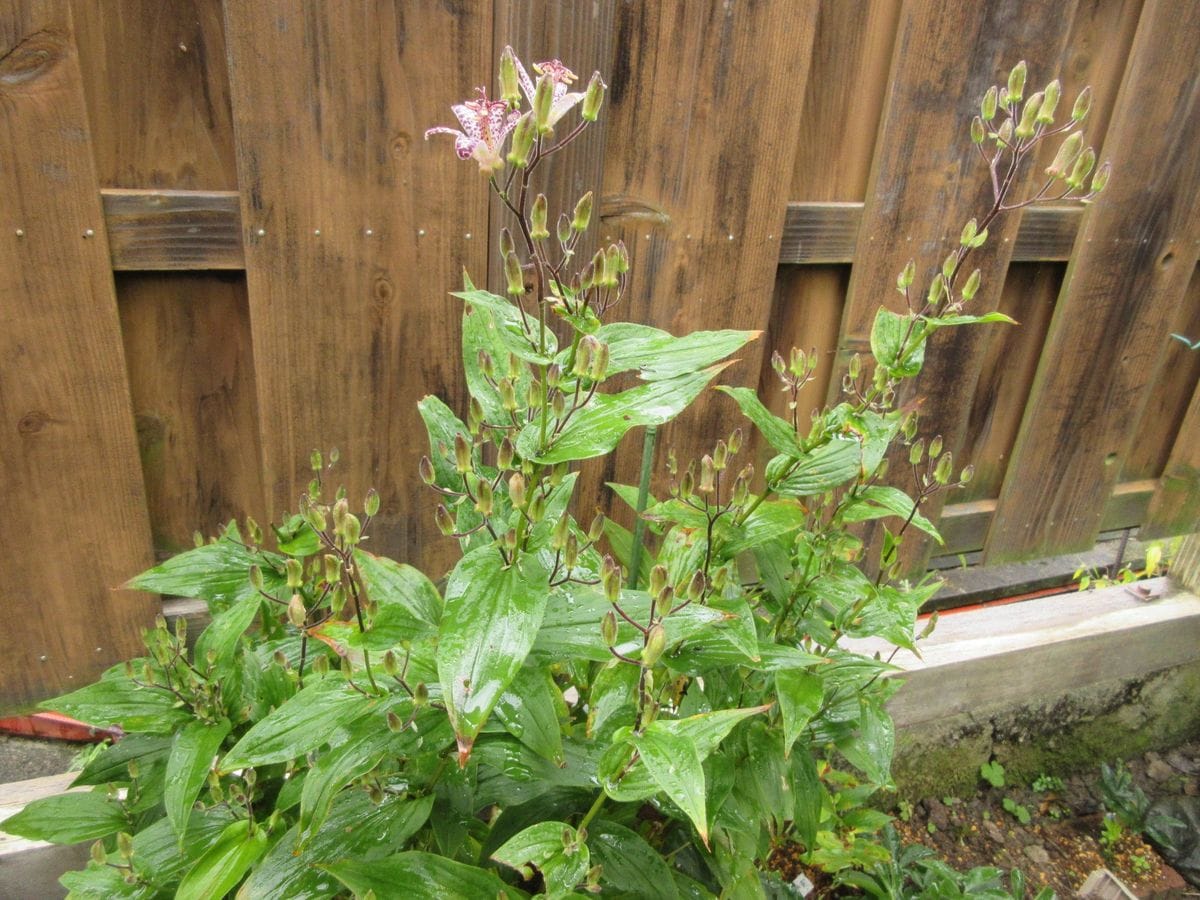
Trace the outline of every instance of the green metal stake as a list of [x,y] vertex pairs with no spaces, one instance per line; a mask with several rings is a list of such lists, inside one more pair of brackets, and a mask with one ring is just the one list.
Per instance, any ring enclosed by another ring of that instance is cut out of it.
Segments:
[[642,515],[647,505],[656,440],[657,426],[651,425],[646,428],[644,438],[639,487],[636,508],[637,517],[635,523],[633,535],[633,544],[630,556],[630,571],[628,581],[629,588],[634,590],[638,587],[645,523]]

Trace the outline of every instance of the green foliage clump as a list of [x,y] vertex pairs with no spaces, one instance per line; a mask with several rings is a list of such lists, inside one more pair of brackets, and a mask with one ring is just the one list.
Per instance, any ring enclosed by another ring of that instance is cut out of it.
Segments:
[[[597,74],[582,93],[568,90],[575,76],[557,60],[535,66],[536,83],[509,49],[500,61],[501,100],[480,97],[457,106],[456,150],[479,165],[511,219],[500,236],[506,295],[463,284],[462,357],[470,403],[457,412],[432,395],[419,404],[431,445],[419,472],[437,498],[433,517],[462,553],[440,588],[425,573],[367,551],[378,495],[356,502],[326,485],[333,460],[314,453],[312,479],[296,513],[268,531],[250,521],[131,580],[132,588],[206,599],[213,620],[190,648],[183,626],[148,631],[145,656],[108,671],[97,683],[44,705],[89,722],[120,725],[127,736],[88,761],[75,783],[93,789],[38,802],[4,824],[10,832],[58,842],[95,841],[89,866],[62,879],[74,896],[177,897],[500,896],[761,897],[773,882],[760,873],[775,846],[794,844],[805,861],[879,896],[1006,896],[993,869],[962,875],[899,848],[870,799],[889,786],[895,729],[884,705],[896,686],[888,659],[847,646],[848,638],[914,651],[916,612],[939,586],[933,579],[903,580],[899,548],[912,528],[937,536],[919,509],[933,494],[968,481],[939,436],[920,436],[917,416],[898,402],[903,385],[921,371],[929,337],[943,328],[1008,321],[1002,314],[968,312],[981,278],[964,267],[1001,211],[1037,200],[1092,196],[1108,175],[1102,168],[1083,192],[1095,155],[1071,133],[1034,198],[1014,204],[1009,197],[1019,165],[1044,138],[1069,130],[1086,111],[1086,96],[1066,126],[1052,126],[1057,82],[1023,102],[1024,66],[986,99],[971,134],[992,177],[994,201],[920,287],[914,261],[896,282],[904,304],[878,309],[867,355],[847,361],[841,400],[802,420],[795,403],[816,362],[799,351],[772,361],[791,403],[788,417],[775,416],[749,388],[721,387],[758,434],[734,427],[696,461],[670,461],[668,493],[637,503],[638,489],[614,484],[650,529],[648,542],[600,516],[582,515],[574,498],[579,462],[609,454],[631,429],[667,423],[699,396],[755,332],[727,330],[677,336],[641,324],[611,321],[629,283],[631,258],[619,241],[584,259],[580,243],[595,216],[590,192],[555,217],[532,181],[542,161],[574,140],[599,113],[605,85]],[[915,497],[883,480],[890,461],[914,475]],[[856,524],[880,520],[880,545],[865,547]],[[752,445],[771,452],[761,477],[749,461]]]

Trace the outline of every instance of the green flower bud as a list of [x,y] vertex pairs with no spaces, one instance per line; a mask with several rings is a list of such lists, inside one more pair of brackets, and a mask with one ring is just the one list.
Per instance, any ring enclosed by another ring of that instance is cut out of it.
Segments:
[[301,562],[297,559],[293,557],[287,559],[285,563],[287,586],[292,589],[299,587],[303,582],[303,567]]
[[390,649],[384,653],[383,662],[383,667],[386,674],[390,677],[398,677],[401,673],[401,665],[397,656],[394,651]]
[[943,445],[943,439],[941,435],[937,435],[929,441],[928,452],[931,458],[939,456],[941,453]]
[[536,136],[536,127],[531,113],[527,113],[519,119],[513,130],[507,159],[509,163],[519,168],[527,167]]
[[611,646],[615,645],[618,639],[618,624],[616,615],[614,611],[609,609],[602,618],[601,629],[602,638],[607,645]]
[[548,202],[546,197],[543,193],[539,193],[533,202],[530,213],[530,236],[535,240],[542,240],[549,237],[548,224]]
[[554,464],[551,470],[548,480],[551,487],[557,487],[568,474],[569,467],[566,462]]
[[323,563],[324,569],[323,573],[324,581],[328,584],[335,584],[340,581],[342,569],[342,560],[337,556],[330,554],[326,554],[323,558]]
[[897,290],[901,293],[906,293],[907,289],[912,285],[915,279],[915,261],[910,259],[896,279]]
[[951,452],[947,451],[940,456],[934,470],[934,480],[940,485],[944,485],[948,483],[952,473],[952,469],[953,461]]
[[564,417],[566,411],[565,408],[566,402],[565,397],[560,391],[555,391],[551,399],[551,409],[552,413],[556,418],[561,419]]
[[958,258],[957,253],[951,253],[944,259],[941,271],[943,277],[948,284],[958,264]]
[[511,232],[509,228],[503,227],[500,232],[499,245],[499,250],[501,258],[506,258],[510,253],[514,253],[516,249],[514,240]]
[[900,430],[906,440],[911,441],[915,435],[918,425],[918,415],[914,412],[909,412],[904,414],[901,423]]
[[130,777],[133,780],[138,780],[140,773],[140,765],[137,759],[131,759],[127,762],[126,767]]
[[961,471],[960,476],[959,483],[964,486],[972,480],[974,473],[974,465],[968,465]]
[[580,378],[588,377],[592,366],[594,354],[599,345],[599,341],[591,335],[584,335],[576,349],[572,374]]
[[472,436],[478,435],[484,419],[484,414],[482,406],[478,399],[472,396],[469,401],[468,408],[468,428]]
[[364,511],[367,516],[373,517],[378,514],[380,507],[380,497],[378,493],[374,488],[370,488],[367,493],[364,502]]
[[251,543],[255,545],[261,545],[264,537],[263,532],[256,520],[248,516],[246,519],[246,530]]
[[567,514],[563,514],[556,523],[552,532],[550,542],[550,548],[556,551],[560,551],[565,548],[570,531],[570,521]]
[[731,499],[734,504],[740,506],[744,504],[748,500],[749,494],[749,482],[747,478],[740,474],[734,482]]
[[981,282],[981,273],[979,269],[975,269],[971,274],[962,288],[961,293],[963,300],[968,302],[972,300],[977,292]]
[[310,456],[310,469],[315,472],[320,472],[323,467],[323,461],[321,452],[318,450],[313,450]]
[[572,235],[571,218],[564,213],[560,213],[556,227],[556,236],[560,245],[564,248],[569,244]]
[[606,86],[598,71],[593,73],[585,93],[581,109],[581,118],[586,121],[595,122],[603,101]]
[[1100,168],[1093,177],[1091,182],[1090,193],[1097,194],[1104,190],[1108,182],[1111,172],[1111,164],[1106,162]]
[[510,378],[501,378],[497,384],[497,388],[502,407],[506,411],[511,412],[517,410],[517,402],[515,394],[515,386]]
[[797,377],[804,377],[807,367],[807,359],[805,353],[799,348],[792,348],[790,355],[789,368],[789,372]]
[[689,470],[684,473],[680,480],[679,489],[679,494],[680,498],[685,500],[690,499],[693,494],[695,478],[693,470],[689,466]]
[[481,479],[476,494],[475,509],[484,516],[490,516],[493,510],[493,503],[494,499],[491,484],[487,479]]
[[461,432],[455,433],[454,444],[454,449],[456,465],[456,469],[460,474],[464,474],[472,469],[471,448],[465,436]]
[[90,859],[97,864],[102,866],[107,864],[107,854],[103,846],[103,841],[96,841],[90,848]]
[[1078,96],[1073,107],[1071,117],[1074,122],[1078,123],[1083,121],[1089,113],[1092,103],[1093,96],[1091,86],[1086,86]]
[[861,354],[855,353],[850,359],[848,363],[848,373],[849,377],[852,381],[856,379],[860,376],[862,368]]
[[728,459],[728,447],[724,440],[719,439],[714,447],[714,451],[712,456],[714,468],[718,471],[722,471],[726,468]]
[[122,859],[128,861],[134,856],[133,838],[131,834],[122,831],[117,834],[117,844],[118,852]]
[[556,389],[561,381],[562,373],[562,367],[557,363],[553,363],[546,369],[546,381],[547,387],[551,390]]
[[340,497],[335,504],[333,508],[332,514],[335,530],[339,532],[343,531],[346,520],[349,515],[349,505],[344,497]]
[[1037,118],[1044,96],[1041,92],[1037,92],[1026,101],[1020,120],[1015,132],[1017,139],[1029,139],[1036,131]]
[[393,733],[399,733],[404,730],[404,721],[393,711],[389,710],[386,715],[386,721],[388,729]]
[[620,273],[620,255],[617,246],[614,244],[605,249],[605,265],[604,270],[606,286],[614,287],[619,283],[618,277]]
[[989,122],[996,116],[998,101],[998,90],[996,86],[991,86],[985,94],[981,104],[981,117],[983,121]]
[[520,509],[524,508],[527,501],[525,480],[520,472],[515,472],[510,478],[508,483],[509,497],[513,507]]
[[652,612],[653,616],[658,619],[665,618],[670,612],[674,605],[675,597],[675,593],[673,587],[669,585],[665,585],[656,595]]
[[1009,98],[1012,103],[1020,103],[1022,99],[1027,75],[1027,63],[1023,60],[1016,64],[1010,73],[1007,86]]
[[316,675],[323,676],[329,672],[329,659],[323,652],[314,658],[312,662],[312,670]]
[[927,297],[927,302],[931,307],[936,308],[946,295],[946,280],[940,271],[932,278]]
[[578,232],[583,232],[588,228],[592,212],[594,199],[594,195],[592,191],[588,191],[579,200],[574,209],[571,227]]
[[666,647],[666,633],[662,623],[651,626],[646,636],[641,658],[642,665],[647,668],[653,667],[661,657]]
[[608,344],[597,340],[597,346],[594,352],[592,363],[588,375],[593,381],[600,382],[605,379],[609,362],[610,352]]
[[594,261],[589,261],[582,269],[579,276],[579,287],[581,292],[586,291],[596,284],[596,274]]
[[579,548],[577,539],[574,533],[568,533],[563,553],[563,557],[565,565],[568,570],[574,569],[578,561]]
[[500,62],[500,83],[501,97],[513,110],[521,104],[521,93],[514,52],[510,46],[506,46],[502,54]]
[[292,595],[287,607],[287,617],[290,624],[297,628],[303,628],[307,618],[307,610],[299,593]]
[[714,491],[715,487],[714,481],[715,471],[712,457],[706,453],[701,459],[700,476],[700,481],[698,489],[701,493],[710,493]]
[[1043,99],[1037,117],[1037,123],[1043,125],[1049,125],[1053,123],[1055,111],[1061,96],[1061,86],[1059,81],[1056,79],[1047,85],[1043,94]]
[[687,588],[687,596],[689,600],[695,601],[700,599],[703,595],[707,585],[706,579],[702,571],[696,570],[690,579]]
[[497,465],[499,469],[504,470],[511,469],[515,453],[515,448],[510,438],[506,436],[501,442],[497,451]]
[[997,146],[1011,144],[1013,135],[1014,124],[1012,118],[1006,118],[997,131]]
[[1070,174],[1066,180],[1066,184],[1073,190],[1081,189],[1087,177],[1091,173],[1097,157],[1093,148],[1087,147],[1076,160]]
[[546,500],[544,495],[539,491],[535,491],[528,508],[527,513],[532,523],[536,524],[542,520],[545,516],[546,506]]
[[[251,584],[255,590],[260,592],[264,590],[264,577],[260,566],[253,564],[249,570],[249,579]],[[184,621],[183,618],[177,621]]]
[[419,475],[422,481],[427,485],[435,484],[436,474],[432,463],[428,456],[423,455],[419,462]]
[[1052,177],[1063,177],[1078,156],[1083,146],[1083,131],[1076,131],[1064,140],[1051,164],[1045,171]]
[[413,700],[414,708],[419,709],[423,707],[428,703],[429,697],[428,687],[424,682],[420,682],[413,688]]
[[505,547],[510,553],[516,549],[518,538],[515,528],[511,528],[503,535],[503,543]]
[[602,586],[607,600],[611,603],[617,603],[620,599],[620,590],[622,581],[620,567],[613,563],[610,557],[606,557],[601,573]]
[[603,287],[609,285],[609,275],[607,269],[607,258],[604,250],[598,250],[593,257],[591,264],[593,267],[593,272],[592,279],[595,286]]
[[538,78],[532,103],[532,113],[535,126],[538,134],[545,135],[551,133],[552,129],[550,122],[553,100],[553,81],[547,74]]
[[909,460],[912,465],[919,465],[923,459],[924,453],[924,439],[919,439],[910,446]]
[[515,252],[507,255],[504,261],[504,268],[506,284],[506,292],[511,295],[523,295],[525,291],[524,276],[519,258]]
[[960,236],[960,244],[965,247],[969,247],[978,232],[978,228],[976,219],[972,218],[965,225]]
[[982,119],[977,116],[973,118],[970,127],[970,136],[973,143],[978,145],[983,143],[986,137],[986,130]]
[[587,534],[588,540],[595,544],[604,534],[605,518],[604,513],[598,512],[594,517],[589,526]]
[[630,260],[628,250],[623,240],[619,239],[616,245],[616,258],[617,268],[616,270],[618,274],[624,274],[628,272],[630,267]]
[[455,531],[455,525],[450,513],[443,504],[439,504],[435,509],[435,520],[439,529],[444,536],[452,536]]

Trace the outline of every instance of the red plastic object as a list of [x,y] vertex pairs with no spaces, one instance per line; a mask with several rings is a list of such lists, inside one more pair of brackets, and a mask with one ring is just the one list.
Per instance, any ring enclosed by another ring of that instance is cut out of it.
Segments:
[[32,715],[0,718],[0,733],[77,742],[97,743],[102,741],[122,737],[120,728],[103,728],[89,725],[55,713],[38,713]]

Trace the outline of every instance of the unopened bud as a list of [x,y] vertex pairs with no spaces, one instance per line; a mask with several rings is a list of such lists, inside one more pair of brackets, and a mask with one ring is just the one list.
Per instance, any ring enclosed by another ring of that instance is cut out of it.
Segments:
[[1026,82],[1027,70],[1026,62],[1023,60],[1016,64],[1010,73],[1007,86],[1010,103],[1020,103],[1022,99],[1024,87]]
[[604,534],[605,518],[604,514],[598,512],[593,519],[589,526],[587,534],[588,540],[595,544]]
[[603,639],[607,645],[612,646],[616,644],[618,637],[618,624],[616,615],[614,611],[609,609],[602,618],[601,627],[601,633]]
[[307,616],[307,611],[300,594],[293,594],[287,608],[287,616],[289,621],[294,627],[303,628],[306,622]]
[[501,93],[501,99],[514,109],[520,105],[521,95],[519,80],[516,67],[515,55],[510,45],[506,46],[501,56],[499,77]]
[[553,101],[553,82],[549,75],[543,75],[538,79],[532,103],[532,113],[537,132],[543,135],[549,134],[553,129],[550,123]]
[[119,855],[126,861],[130,860],[134,854],[133,837],[128,833],[123,831],[118,833],[117,838],[117,846]]
[[620,267],[620,255],[615,243],[606,248],[605,253],[605,264],[604,268],[605,284],[610,287],[614,287],[618,285],[618,279]]
[[588,377],[593,361],[593,357],[599,343],[592,335],[584,335],[576,349],[572,374],[578,377]]
[[700,481],[698,489],[701,493],[710,493],[714,491],[715,487],[714,479],[715,475],[714,463],[712,457],[706,454],[701,458],[700,477]]
[[332,554],[328,554],[323,557],[324,570],[323,574],[325,582],[330,585],[338,583],[340,580],[342,568],[342,560],[338,557]]
[[700,599],[703,595],[707,585],[707,581],[702,571],[699,570],[694,573],[689,581],[687,588],[687,595],[689,600],[695,601]]
[[526,485],[525,480],[520,472],[515,472],[510,478],[508,483],[509,495],[510,501],[515,508],[520,509],[525,507],[526,503]]
[[993,86],[988,89],[983,98],[981,105],[981,116],[983,120],[989,122],[995,117],[997,111],[998,93],[997,86]]
[[953,461],[951,452],[947,451],[941,455],[937,462],[934,472],[934,479],[939,485],[944,485],[949,482],[952,472]]
[[972,480],[974,473],[974,465],[968,465],[961,471],[960,476],[959,483],[964,486]]
[[391,677],[396,677],[400,675],[401,671],[401,666],[398,658],[394,651],[389,649],[383,656],[383,666],[385,673]]
[[971,139],[974,144],[982,144],[986,138],[986,130],[983,121],[979,116],[973,118],[970,127],[970,135]]
[[314,658],[312,664],[312,669],[315,674],[322,676],[328,674],[330,666],[329,659],[323,652]]
[[560,551],[565,548],[570,531],[570,521],[568,515],[563,514],[555,524],[551,534],[550,544],[551,550]]
[[549,237],[548,224],[548,202],[544,193],[539,193],[533,202],[530,212],[530,236],[535,240],[542,240]]
[[435,520],[439,529],[444,536],[450,536],[454,534],[455,530],[455,524],[447,508],[443,504],[439,504],[435,509]]
[[472,470],[471,448],[465,436],[460,432],[455,434],[454,443],[454,451],[455,455],[456,469],[460,474],[464,474]]
[[1019,123],[1015,131],[1016,136],[1020,139],[1026,139],[1032,137],[1036,129],[1037,119],[1044,97],[1043,92],[1036,92],[1025,103]]
[[97,864],[102,866],[107,864],[107,854],[103,846],[103,841],[96,841],[90,848],[90,859]]
[[527,166],[536,136],[536,127],[533,120],[532,113],[527,113],[519,119],[514,128],[507,158],[509,163],[519,168]]
[[771,366],[778,375],[783,376],[787,370],[787,365],[782,355],[777,351],[773,351],[771,358]]
[[941,435],[937,435],[929,441],[928,450],[930,458],[937,457],[940,455],[943,447],[943,439]]
[[630,260],[628,250],[623,240],[619,239],[616,245],[616,270],[618,274],[623,274],[628,272],[630,267]]
[[565,249],[571,239],[572,233],[571,222],[571,218],[564,213],[560,213],[556,226],[556,236],[559,243]]
[[555,391],[551,398],[551,410],[556,419],[562,420],[566,412],[565,408],[566,404],[565,396],[559,391]]
[[1059,81],[1055,79],[1047,85],[1044,91],[1041,106],[1037,116],[1037,124],[1048,125],[1053,123],[1055,111],[1061,95],[1061,86]]
[[424,682],[420,682],[413,688],[413,701],[414,707],[419,709],[428,703],[429,696],[428,687]]
[[694,473],[690,467],[683,475],[680,480],[679,487],[679,494],[680,498],[686,500],[690,498],[694,491],[695,480]]
[[666,647],[666,631],[662,624],[658,623],[651,627],[646,636],[641,658],[642,665],[647,668],[653,667],[661,657]]
[[944,279],[949,282],[957,266],[958,258],[957,253],[951,253],[944,259],[941,272]]
[[1092,104],[1093,94],[1090,86],[1086,86],[1078,96],[1074,104],[1071,116],[1072,120],[1077,123],[1081,122],[1085,119],[1089,112]]
[[497,467],[501,470],[506,470],[511,469],[515,452],[514,446],[510,438],[506,436],[501,442],[497,451]]
[[973,299],[977,292],[981,282],[981,273],[979,269],[975,269],[968,278],[961,290],[963,300],[968,302]]
[[524,276],[519,259],[514,251],[505,256],[504,268],[506,283],[506,292],[511,295],[521,295],[525,293]]
[[476,494],[475,509],[485,516],[490,516],[493,509],[493,491],[490,482],[486,479],[481,479],[478,484]]
[[749,499],[749,479],[740,474],[735,481],[732,492],[731,499],[734,504],[739,506],[744,504]]
[[393,711],[389,710],[386,716],[387,728],[393,733],[398,733],[404,730],[404,721]]
[[741,427],[736,427],[728,439],[728,451],[731,456],[736,454],[740,451],[744,437]]
[[323,461],[321,452],[318,450],[313,450],[310,456],[310,468],[315,472],[320,472],[323,467]]
[[860,376],[862,367],[861,354],[855,353],[850,359],[848,363],[848,374],[851,380],[855,380]]
[[303,582],[303,565],[297,558],[288,558],[285,564],[286,578],[288,587],[293,589],[299,587]]
[[593,261],[589,261],[582,269],[579,276],[579,284],[581,292],[587,291],[596,284],[595,277],[595,266]]
[[927,301],[930,307],[936,308],[946,296],[946,280],[942,273],[936,273],[931,281],[929,290],[927,296]]
[[428,456],[422,456],[419,462],[419,475],[424,484],[430,485],[434,484],[436,477],[435,471],[432,463]]
[[598,341],[597,345],[589,371],[588,376],[593,381],[600,382],[604,380],[606,376],[610,357],[610,351],[607,343]]
[[997,143],[1000,145],[1010,144],[1013,136],[1013,132],[1014,124],[1012,118],[1006,118],[997,131]]
[[609,285],[609,275],[607,271],[607,258],[604,250],[598,250],[593,257],[591,264],[593,268],[592,282],[595,286],[602,287]]
[[1064,140],[1050,166],[1046,168],[1046,173],[1053,177],[1063,177],[1080,153],[1083,143],[1083,131],[1076,131]]
[[719,439],[715,445],[712,457],[714,469],[720,472],[726,468],[728,457],[728,446],[723,439]]
[[593,209],[594,195],[592,191],[588,191],[579,200],[575,206],[572,219],[571,226],[576,232],[583,232],[588,228]]
[[579,548],[577,539],[575,533],[568,533],[565,543],[563,554],[564,563],[568,571],[575,568],[578,561]]
[[537,524],[545,517],[546,505],[545,495],[535,489],[532,500],[530,502],[526,513],[533,524]]
[[916,465],[920,464],[924,456],[924,452],[925,448],[924,439],[918,439],[910,447],[909,459],[911,464]]
[[1088,147],[1077,158],[1070,174],[1066,180],[1068,187],[1074,190],[1080,189],[1095,165],[1096,155],[1093,148]]
[[362,529],[361,522],[358,517],[349,513],[346,517],[342,527],[342,534],[347,544],[352,547],[357,545],[361,541]]
[[501,405],[505,411],[511,412],[517,410],[517,403],[515,391],[515,386],[512,380],[508,378],[501,378],[497,384],[497,389]]
[[621,576],[620,567],[615,565],[607,556],[606,561],[601,573],[601,582],[607,600],[611,603],[616,603],[620,601]]
[[1099,169],[1093,177],[1090,188],[1090,193],[1097,194],[1104,190],[1108,182],[1111,172],[1111,164],[1106,162]]
[[603,101],[606,86],[598,71],[593,73],[586,90],[581,109],[581,118],[586,121],[595,122]]

